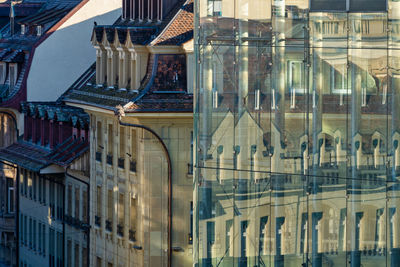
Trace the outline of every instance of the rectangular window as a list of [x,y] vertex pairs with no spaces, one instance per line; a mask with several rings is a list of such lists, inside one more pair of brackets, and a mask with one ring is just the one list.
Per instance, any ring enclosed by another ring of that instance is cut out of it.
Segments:
[[[57,232],[57,241],[56,239],[57,245],[57,265],[58,267],[62,267],[63,265],[63,241],[62,234],[61,232]],[[78,266],[80,265],[75,265]]]
[[211,258],[212,252],[212,246],[214,245],[215,241],[215,222],[213,221],[208,221],[207,224],[207,258]]
[[96,206],[97,210],[97,214],[96,215],[100,218],[101,218],[102,212],[102,196],[101,192],[102,188],[101,186],[97,186],[97,193],[96,191],[97,199],[97,208]]
[[37,32],[37,36],[41,36],[42,34],[42,25],[41,27],[40,25],[36,27]]
[[190,226],[189,231],[189,238],[188,243],[191,244],[192,244],[193,240],[193,201],[191,201],[190,204],[190,221],[189,228]]
[[82,193],[82,220],[84,223],[88,223],[88,194],[86,190],[85,189]]
[[346,11],[346,0],[337,0],[333,1],[329,0],[311,0],[310,2],[311,6],[310,7],[310,11]]
[[108,149],[107,151],[108,155],[112,155],[113,153],[113,136],[114,138],[113,130],[113,126],[114,125],[110,124],[108,126]]
[[13,64],[10,64],[9,67],[9,82],[10,88],[14,88],[15,84],[16,84],[17,76],[17,66]]
[[124,158],[125,156],[125,147],[126,145],[125,140],[126,136],[125,133],[125,129],[124,127],[120,127],[120,144],[119,153],[120,151],[119,156],[120,158]]
[[42,231],[42,225],[39,221],[38,224],[38,248],[39,254],[42,250],[42,240],[43,236]]
[[27,217],[25,214],[24,219],[24,242],[27,247],[28,244],[28,226]]
[[32,178],[33,174],[32,172],[28,172],[28,181],[29,193],[29,197],[31,200],[33,195],[32,184]]
[[68,186],[67,193],[67,214],[68,216],[72,216],[72,185],[69,184]]
[[37,174],[35,173],[33,173],[33,198],[36,202],[36,195],[37,191],[36,193],[37,187]]
[[333,1],[325,0],[310,0],[311,5],[310,10],[311,12],[332,11],[340,11],[345,12],[343,11],[356,12],[383,12],[387,11],[387,1],[383,0],[337,0]]
[[74,261],[74,266],[79,266],[80,257],[79,256],[79,244],[75,244],[74,253],[74,257],[75,263]]
[[42,224],[42,233],[43,235],[42,240],[42,244],[43,256],[45,256],[46,250],[46,225],[44,224]]
[[29,247],[32,248],[33,242],[33,225],[32,218],[29,218]]
[[24,218],[22,214],[20,214],[19,223],[19,229],[20,233],[19,238],[21,244],[24,244],[23,234],[24,236],[23,222]]
[[222,14],[222,1],[220,0],[208,0],[207,11],[207,15],[210,16],[221,16]]
[[80,202],[80,189],[81,188],[77,187],[75,189],[75,196],[74,194],[75,202],[75,213],[74,217],[77,219],[80,219],[79,213],[80,209],[79,210]]
[[338,64],[332,65],[331,70],[331,83],[332,93],[335,94],[347,94],[349,93],[347,89],[347,65],[348,64],[344,63],[342,64]]
[[194,156],[194,138],[193,131],[191,131],[190,134],[191,137],[190,142],[191,142],[190,147],[190,160],[188,172],[189,174],[193,174],[193,170]]
[[266,234],[267,230],[266,228],[268,220],[268,216],[265,216],[260,218],[260,225],[259,242],[259,247],[260,255],[264,255],[266,252]]
[[39,183],[38,188],[39,186],[38,190],[39,188],[39,195],[38,193],[39,202],[42,203],[42,198],[43,192],[42,194],[43,190],[43,184],[42,186],[43,182],[43,180],[39,175],[38,179]]
[[349,3],[349,11],[352,12],[372,12],[370,11],[379,12],[383,12],[387,11],[387,2],[384,0],[350,0]]
[[42,189],[43,197],[42,195],[43,204],[46,205],[47,189],[46,185],[47,183],[45,179],[43,177],[42,187],[43,185],[43,191]]
[[135,172],[136,172],[136,164],[137,146],[137,131],[133,129],[131,131],[131,149],[130,154],[130,171]]
[[23,174],[24,184],[23,182],[24,186],[24,194],[26,198],[28,195],[28,176],[29,172],[28,171],[24,169],[23,171],[24,175]]
[[102,259],[100,257],[96,257],[96,267],[102,267]]
[[49,233],[49,237],[48,235],[49,241],[48,240],[49,247],[49,265],[50,267],[54,267],[55,265],[55,236],[54,229],[50,228]]
[[53,219],[55,215],[55,194],[54,189],[55,191],[55,186],[53,182],[49,181],[49,189],[50,199],[49,203],[50,209],[50,215]]
[[132,197],[131,196],[130,211],[130,230],[135,231],[136,229],[136,199]]
[[289,61],[289,83],[290,89],[291,91],[295,91],[297,93],[305,93],[305,87],[303,81],[303,73],[304,75],[303,62],[301,61]]
[[[69,238],[67,241],[67,267],[72,267],[72,242]],[[83,266],[85,266],[84,264]]]
[[124,224],[124,194],[120,193],[119,193],[118,210],[118,224],[121,226],[125,225]]
[[9,187],[8,190],[8,213],[9,213],[13,214],[15,209],[14,208],[14,203],[15,191],[14,187]]
[[103,151],[101,150],[105,147],[103,147],[103,140],[102,129],[102,125],[100,121],[97,121],[96,136],[97,134],[97,151]]
[[82,265],[80,266],[89,266],[88,263],[88,256],[87,254],[88,252],[86,247],[82,247]]
[[229,256],[233,256],[233,237],[234,239],[233,232],[233,221],[232,219],[226,221],[225,236],[225,246],[228,251],[227,255]]
[[24,184],[25,186],[24,181],[24,169],[20,169],[20,194],[23,195],[24,195]]
[[110,222],[112,221],[113,213],[113,192],[112,190],[108,190],[107,199],[107,209],[108,207],[107,214],[107,218]]
[[33,220],[32,238],[33,240],[33,250],[36,250],[36,247],[37,239],[36,231],[37,227],[36,229],[37,224],[36,220]]

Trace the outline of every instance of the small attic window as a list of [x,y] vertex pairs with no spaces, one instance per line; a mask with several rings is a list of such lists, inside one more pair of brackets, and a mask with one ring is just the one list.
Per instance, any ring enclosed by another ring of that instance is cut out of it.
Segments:
[[21,35],[25,35],[26,30],[26,26],[23,24],[21,26]]
[[42,26],[38,25],[40,26],[37,26],[37,36],[41,36],[42,34]]
[[186,93],[187,89],[186,64],[186,55],[165,55],[159,55],[158,59],[157,70],[152,87],[153,92],[158,93]]

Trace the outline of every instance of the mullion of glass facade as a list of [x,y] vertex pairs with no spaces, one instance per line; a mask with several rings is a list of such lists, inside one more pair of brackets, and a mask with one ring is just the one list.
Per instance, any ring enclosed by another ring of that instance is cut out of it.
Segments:
[[400,2],[388,1],[386,10],[384,3],[369,6],[378,10],[367,8],[368,1],[347,1],[348,12],[336,11],[328,12],[329,1],[315,1],[314,10],[309,10],[309,1],[230,0],[214,1],[200,0],[195,3],[195,47],[197,60],[196,81],[195,130],[196,150],[194,184],[195,211],[194,262],[198,266],[399,266],[400,258],[399,206],[400,128],[400,53]]

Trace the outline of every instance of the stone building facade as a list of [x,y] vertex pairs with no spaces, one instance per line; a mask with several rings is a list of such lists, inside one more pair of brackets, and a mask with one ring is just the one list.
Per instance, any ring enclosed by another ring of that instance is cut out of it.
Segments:
[[90,210],[91,237],[90,242],[90,262],[95,266],[192,266],[192,192],[193,130],[192,126],[193,78],[192,72],[193,60],[193,1],[123,1],[123,16],[114,25],[96,25],[91,38],[96,52],[96,62],[64,95],[62,99],[66,104],[82,108],[90,115],[90,159],[91,163],[90,192],[91,197]]

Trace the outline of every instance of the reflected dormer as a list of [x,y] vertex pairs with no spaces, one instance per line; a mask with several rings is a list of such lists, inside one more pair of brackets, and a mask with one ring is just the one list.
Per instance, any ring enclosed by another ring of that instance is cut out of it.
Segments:
[[178,0],[122,0],[123,7],[123,11],[122,18],[125,20],[152,21],[162,21],[171,9],[177,4]]

